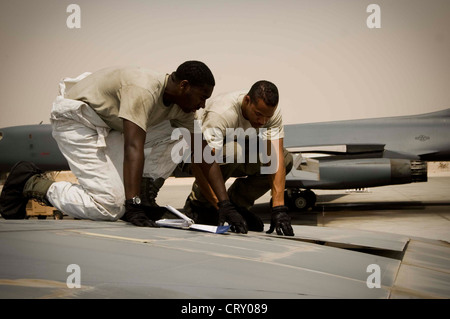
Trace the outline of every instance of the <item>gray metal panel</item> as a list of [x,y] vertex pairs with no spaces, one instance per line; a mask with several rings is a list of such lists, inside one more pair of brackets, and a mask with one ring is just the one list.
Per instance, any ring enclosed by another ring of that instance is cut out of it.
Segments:
[[[364,281],[368,278],[367,266],[374,263],[380,265],[383,275],[381,285],[392,286],[400,261],[377,256],[304,242],[286,241],[286,237],[282,238],[274,238],[262,237],[251,232],[247,235],[238,235],[230,233],[227,237],[201,234],[193,232],[184,236],[185,232],[169,230],[170,237],[157,237],[142,233],[149,230],[132,228],[126,233],[127,237],[123,240],[133,240],[137,238],[144,242],[173,249],[199,253],[204,253],[226,258],[254,260],[264,262],[297,267],[358,280]],[[92,236],[115,236],[116,230],[100,229],[88,232]]]
[[[0,298],[235,298],[374,298],[449,297],[450,277],[449,265],[450,249],[447,243],[413,239],[407,247],[403,261],[304,241],[252,232],[246,235],[229,233],[224,235],[164,228],[139,228],[120,222],[115,223],[83,221],[42,221],[36,220],[8,221],[0,220]],[[297,236],[312,238],[324,242],[328,240],[351,245],[362,245],[379,249],[399,249],[408,237],[381,233],[317,227],[294,226]],[[81,269],[81,289],[67,289],[66,282],[69,275],[66,267],[71,264],[78,264]],[[372,263],[381,267],[381,288],[368,289],[366,282],[368,276],[367,267]]]
[[[386,298],[389,294],[388,286],[377,289],[368,289],[364,275],[365,267],[376,259],[386,267],[392,278],[396,264],[386,259],[339,249],[278,238],[255,237],[243,235],[217,235],[183,230],[138,228],[119,223],[110,228],[90,227],[91,222],[81,222],[86,228],[27,231],[8,231],[4,224],[0,233],[2,243],[0,263],[0,297],[11,297],[12,290],[19,293],[16,298],[27,295],[78,297],[108,297],[195,298],[307,298],[311,297],[330,298]],[[58,283],[65,283],[68,276],[65,268],[73,262],[81,267],[81,282],[85,289],[77,290],[62,288]],[[21,289],[16,288],[22,279],[38,279],[50,283],[51,288],[31,286],[22,281]],[[63,226],[66,221],[46,221],[47,226]],[[21,221],[30,225],[42,221]],[[352,274],[352,267],[364,268]],[[386,285],[393,279],[386,279]],[[315,263],[319,268],[313,270]]]
[[393,289],[392,298],[399,296],[403,298],[406,296],[420,298],[450,298],[450,277],[448,273],[439,272],[429,269],[406,264],[402,264],[400,268],[398,276]]
[[0,217],[0,233],[3,231],[37,231],[48,230],[71,229],[80,229],[103,228],[117,228],[117,227],[121,228],[125,225],[119,221],[119,223],[98,221],[94,222],[87,220],[75,220],[71,219],[57,220],[38,220],[34,219],[26,220],[5,220]]
[[401,297],[409,296],[421,298],[450,298],[450,247],[449,243],[436,241],[427,241],[415,239],[409,243],[398,274],[393,290],[392,297]]
[[[408,236],[380,232],[368,231],[364,231],[353,229],[325,227],[309,226],[293,225],[295,236],[290,238],[293,239],[319,241],[323,241],[329,243],[339,244],[357,247],[361,247],[397,251],[403,251],[409,240]],[[264,229],[268,229],[268,225],[266,225]]]
[[403,259],[403,263],[405,263],[446,273],[450,274],[450,244],[445,242],[430,241],[428,242],[421,240],[415,239],[410,242],[407,250]]

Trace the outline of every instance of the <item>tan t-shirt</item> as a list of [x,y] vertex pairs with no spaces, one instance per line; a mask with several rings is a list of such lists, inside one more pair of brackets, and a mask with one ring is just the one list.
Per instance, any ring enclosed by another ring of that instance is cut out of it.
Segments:
[[122,119],[126,119],[136,124],[145,131],[150,127],[160,123],[165,120],[170,120],[172,126],[188,128],[190,132],[194,132],[194,113],[185,113],[176,103],[166,107],[163,102],[163,95],[169,75],[157,73],[153,71],[137,67],[127,67],[123,68],[108,68],[95,72],[74,85],[66,94],[66,98],[85,102],[95,110],[108,126],[115,130],[123,132],[123,123]]
[[[257,134],[260,134],[261,138],[267,140],[276,140],[284,137],[284,132],[280,107],[278,106],[269,121],[260,129],[253,129],[250,122],[244,118],[242,111],[242,104],[244,96],[249,92],[241,91],[222,94],[208,100],[204,109],[197,112],[196,118],[202,121],[202,131],[207,142],[212,148],[219,149],[223,148],[223,140],[227,135],[227,128],[232,130],[228,130],[228,134],[235,134],[237,137],[241,134],[245,134],[249,137],[252,130]],[[236,131],[237,128],[242,128],[242,130]]]

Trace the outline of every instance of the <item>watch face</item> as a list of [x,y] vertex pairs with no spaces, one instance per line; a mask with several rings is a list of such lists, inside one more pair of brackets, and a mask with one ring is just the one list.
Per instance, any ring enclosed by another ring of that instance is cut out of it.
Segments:
[[141,199],[137,196],[136,195],[133,199],[133,203],[137,205],[140,205],[141,203]]

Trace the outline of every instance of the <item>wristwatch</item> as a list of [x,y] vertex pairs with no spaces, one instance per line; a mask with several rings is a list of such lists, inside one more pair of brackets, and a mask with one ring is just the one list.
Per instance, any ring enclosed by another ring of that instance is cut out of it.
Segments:
[[134,196],[132,199],[132,203],[135,205],[139,205],[141,204],[141,200],[139,196]]

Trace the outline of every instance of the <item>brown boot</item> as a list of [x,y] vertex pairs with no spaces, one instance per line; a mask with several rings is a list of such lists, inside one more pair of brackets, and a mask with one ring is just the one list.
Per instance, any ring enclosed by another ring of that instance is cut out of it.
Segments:
[[46,195],[47,190],[53,182],[46,178],[41,174],[45,173],[32,162],[25,162],[21,161],[13,166],[6,180],[0,196],[0,212],[3,218],[8,219],[24,219],[26,216],[26,207],[28,200],[32,198],[49,204]]

